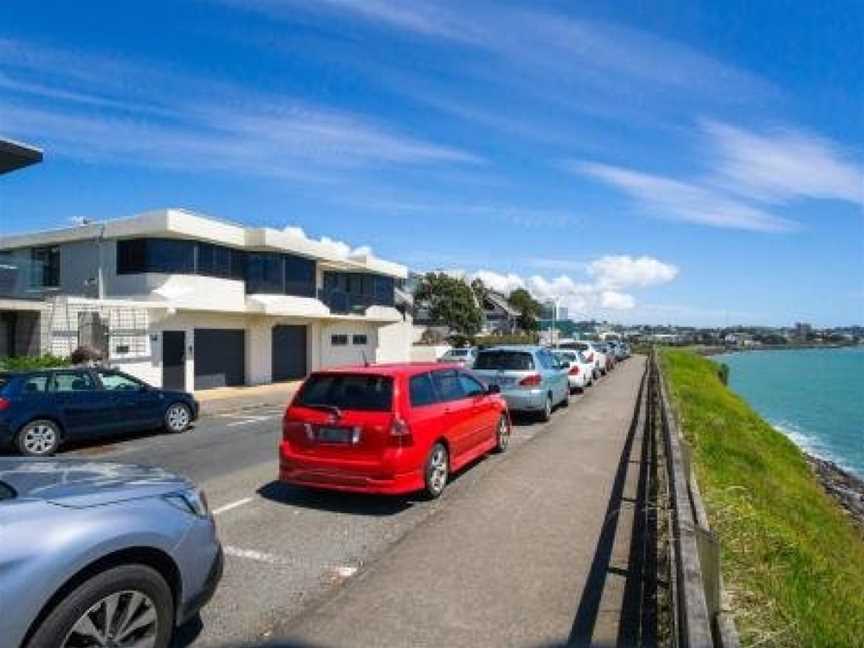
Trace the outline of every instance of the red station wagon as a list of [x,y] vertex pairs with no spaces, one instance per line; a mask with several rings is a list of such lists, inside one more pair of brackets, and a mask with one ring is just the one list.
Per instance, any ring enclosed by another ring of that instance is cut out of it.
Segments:
[[280,446],[280,480],[293,484],[347,491],[396,494],[423,491],[431,498],[438,497],[444,489],[450,473],[492,450],[504,451],[509,443],[511,425],[506,405],[495,386],[487,387],[468,371],[457,365],[407,363],[334,369],[312,373],[304,382],[283,416],[283,440]]

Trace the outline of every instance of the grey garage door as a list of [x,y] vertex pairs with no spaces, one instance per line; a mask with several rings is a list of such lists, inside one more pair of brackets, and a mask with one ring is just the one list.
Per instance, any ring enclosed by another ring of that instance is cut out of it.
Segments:
[[196,390],[225,386],[243,385],[245,381],[244,367],[245,347],[245,331],[237,329],[195,329],[194,335],[195,385]]
[[288,325],[279,325],[272,328],[272,381],[300,379],[305,377],[307,369],[306,360],[307,338],[306,326]]

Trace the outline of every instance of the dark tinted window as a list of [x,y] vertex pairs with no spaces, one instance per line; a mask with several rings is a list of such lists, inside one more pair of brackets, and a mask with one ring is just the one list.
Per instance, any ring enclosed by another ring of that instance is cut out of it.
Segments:
[[534,364],[532,355],[527,352],[503,350],[480,351],[473,368],[480,370],[500,370],[523,371],[534,370]]
[[368,339],[367,335],[363,334],[355,334],[352,338],[352,343],[355,345],[365,345],[368,343]]
[[417,407],[432,404],[437,402],[437,398],[430,374],[425,373],[410,377],[409,386],[410,403],[413,407]]
[[379,411],[391,411],[393,382],[391,377],[359,374],[313,374],[304,384],[296,402],[300,406],[333,406],[346,410]]
[[248,253],[246,260],[246,292],[262,294],[282,294],[284,290],[284,272],[282,255],[274,253]]
[[195,251],[196,243],[190,240],[149,238],[145,239],[121,240],[117,242],[117,274],[123,274],[149,272],[172,274],[190,274],[195,272]]
[[315,296],[315,280],[316,266],[313,260],[308,259],[291,255],[283,255],[284,259],[284,273],[285,279],[284,290],[285,294],[299,296]]
[[436,391],[441,401],[448,401],[457,400],[465,397],[466,393],[464,389],[458,373],[455,370],[433,371],[432,376]]
[[331,345],[336,346],[343,346],[348,344],[348,334],[335,334],[331,336]]
[[374,292],[375,302],[380,305],[391,306],[394,304],[394,291],[395,283],[393,277],[378,276],[374,276]]
[[60,283],[60,250],[59,246],[50,246],[48,247],[33,248],[31,255],[32,261],[32,273],[31,282],[34,287],[59,287]]
[[96,386],[91,375],[86,372],[59,372],[54,374],[53,385],[53,390],[57,392],[65,392],[86,391],[95,390]]
[[236,276],[232,271],[232,257],[236,256],[232,249],[221,246],[205,243],[197,243],[197,273],[203,275],[224,278],[230,278]]
[[483,394],[486,391],[482,383],[481,383],[473,377],[460,372],[459,377],[463,390],[467,396],[471,397]]

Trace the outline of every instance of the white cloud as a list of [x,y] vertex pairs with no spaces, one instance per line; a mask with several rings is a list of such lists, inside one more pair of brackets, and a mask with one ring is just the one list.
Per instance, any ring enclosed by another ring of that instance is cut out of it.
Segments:
[[590,263],[588,269],[589,274],[593,277],[599,286],[610,289],[632,287],[644,287],[666,283],[671,281],[677,276],[679,271],[677,267],[654,258],[646,256],[636,258],[621,255],[617,256],[610,255],[602,257]]
[[313,238],[307,235],[305,231],[299,226],[287,226],[283,228],[283,232],[294,238],[317,243],[324,246],[325,250],[334,256],[342,258],[347,258],[353,256],[373,256],[373,252],[371,247],[367,245],[360,246],[356,248],[352,248],[348,243],[325,236],[318,239]]
[[840,200],[859,204],[864,203],[864,168],[842,153],[833,142],[824,138],[787,128],[759,134],[714,121],[704,121],[703,126],[717,152],[716,173],[726,188],[761,200],[782,202],[799,197]]
[[567,163],[564,167],[571,171],[596,178],[621,190],[636,200],[656,217],[719,227],[769,232],[782,232],[795,229],[795,223],[717,191],[706,188],[695,183],[676,180],[616,166],[592,162]]
[[613,310],[628,310],[635,307],[635,300],[631,295],[622,293],[615,291],[603,291],[601,295],[601,307]]
[[477,277],[488,287],[507,296],[517,288],[526,288],[538,301],[559,300],[562,305],[568,307],[572,316],[579,317],[598,313],[603,310],[616,311],[633,309],[636,305],[636,297],[622,290],[644,288],[667,283],[675,279],[679,273],[678,267],[647,256],[633,257],[622,255],[607,255],[581,267],[587,278],[579,281],[565,273],[551,278],[536,274],[524,277],[515,273],[501,273],[486,269],[470,272],[463,269],[446,271],[452,276],[463,279],[469,283]]

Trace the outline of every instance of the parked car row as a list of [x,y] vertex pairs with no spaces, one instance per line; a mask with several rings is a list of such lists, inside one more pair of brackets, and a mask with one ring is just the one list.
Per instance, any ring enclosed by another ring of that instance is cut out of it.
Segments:
[[556,407],[568,407],[572,392],[588,388],[629,354],[624,346],[585,342],[585,349],[552,349],[541,346],[512,345],[472,350],[447,356],[464,360],[458,362],[412,363],[350,367],[313,372],[304,382],[285,411],[282,424],[283,437],[279,447],[279,477],[283,482],[307,487],[356,492],[400,494],[422,491],[429,499],[441,496],[451,473],[491,451],[506,451],[511,433],[511,412],[527,412],[548,422]]

